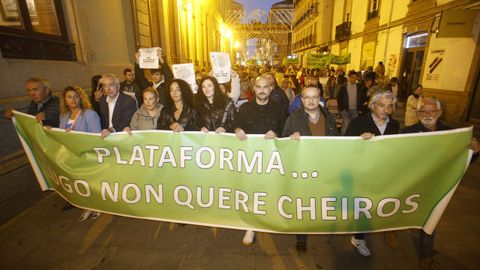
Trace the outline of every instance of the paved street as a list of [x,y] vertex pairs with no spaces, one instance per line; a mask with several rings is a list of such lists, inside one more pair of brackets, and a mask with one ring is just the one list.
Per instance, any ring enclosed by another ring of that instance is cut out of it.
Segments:
[[[387,247],[382,233],[367,235],[367,240],[373,255],[368,258],[361,257],[349,242],[349,236],[312,236],[309,240],[308,252],[300,254],[295,250],[295,236],[259,233],[255,244],[250,247],[244,247],[240,244],[243,235],[241,231],[195,226],[180,226],[175,224],[104,215],[97,220],[88,220],[82,223],[76,222],[82,210],[78,209],[61,212],[64,202],[55,192],[50,192],[37,203],[0,227],[0,269],[417,269],[418,265],[415,244],[418,233],[415,229],[398,232],[400,246],[397,250]],[[480,203],[480,162],[470,167],[439,225],[436,246],[441,269],[477,269],[480,264],[480,213],[477,208]]]

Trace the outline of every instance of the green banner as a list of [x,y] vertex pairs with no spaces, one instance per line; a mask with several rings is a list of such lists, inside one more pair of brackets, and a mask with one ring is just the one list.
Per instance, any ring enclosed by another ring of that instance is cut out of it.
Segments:
[[321,54],[307,53],[306,67],[309,68],[318,68],[323,69],[329,63],[330,59],[330,54]]
[[283,65],[297,65],[299,64],[299,60],[298,56],[297,58],[289,58],[285,57],[283,61]]
[[247,141],[240,141],[232,134],[204,134],[200,132],[173,133],[168,131],[137,131],[130,136],[122,131],[101,140],[99,135],[45,128],[32,117],[21,113],[15,113],[15,126],[42,189],[55,191],[76,206],[123,216],[201,225],[282,233],[347,233],[419,228],[431,233],[436,225],[465,171],[469,156],[471,129],[467,128],[443,132],[376,137],[370,141],[349,137],[302,137],[299,142],[288,138],[265,140],[262,135],[249,135]]
[[351,55],[349,52],[348,54],[340,56],[335,55],[331,55],[331,64],[343,65],[348,64],[350,63],[351,59]]

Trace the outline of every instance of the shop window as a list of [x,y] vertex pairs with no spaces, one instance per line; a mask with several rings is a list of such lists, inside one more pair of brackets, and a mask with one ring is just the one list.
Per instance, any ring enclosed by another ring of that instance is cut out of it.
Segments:
[[4,58],[46,59],[47,60],[76,60],[75,54],[74,45],[68,42],[62,8],[61,0],[0,0],[0,48]]

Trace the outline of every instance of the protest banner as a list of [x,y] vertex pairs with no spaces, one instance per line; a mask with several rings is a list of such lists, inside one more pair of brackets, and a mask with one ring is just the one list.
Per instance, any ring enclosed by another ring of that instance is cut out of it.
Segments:
[[191,87],[193,92],[196,93],[198,87],[196,83],[196,78],[193,63],[187,63],[183,64],[173,64],[172,67],[174,78],[185,80]]
[[162,50],[158,47],[154,47],[150,48],[140,48],[139,50],[140,54],[139,59],[139,67],[142,69],[158,69],[159,67],[159,59],[157,54],[157,50]]
[[210,52],[210,61],[212,65],[212,68],[213,76],[217,79],[218,83],[227,83],[230,81],[231,71],[231,66],[230,57],[228,53],[214,52]]
[[307,53],[307,58],[306,67],[311,68],[318,68],[322,69],[329,63],[330,55],[328,54],[319,54]]
[[136,131],[130,136],[124,132],[115,133],[104,139],[97,134],[78,132],[66,132],[60,129],[45,129],[33,116],[15,112],[15,126],[42,190],[54,190],[69,202],[78,207],[129,217],[238,229],[283,233],[306,233],[313,234],[370,232],[411,228],[423,228],[428,234],[433,231],[462,177],[471,156],[469,149],[472,130],[467,128],[448,131],[374,137],[371,141],[357,137],[302,137],[298,142],[288,138],[265,140],[262,135],[249,135],[247,140],[239,141],[234,134],[205,134],[201,132]]

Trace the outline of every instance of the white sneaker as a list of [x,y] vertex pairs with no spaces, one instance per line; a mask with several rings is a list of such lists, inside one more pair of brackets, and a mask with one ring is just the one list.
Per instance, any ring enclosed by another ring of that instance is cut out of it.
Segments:
[[366,241],[362,239],[357,239],[353,236],[352,235],[351,240],[352,245],[354,245],[359,253],[363,256],[370,256],[371,254],[366,244]]
[[90,210],[84,210],[79,218],[78,222],[82,222],[89,218],[93,212]]
[[253,231],[248,230],[248,232],[247,230],[242,241],[242,244],[245,246],[249,246],[253,243],[255,236],[255,232]]
[[95,220],[101,215],[101,212],[93,212],[90,217],[90,219]]

